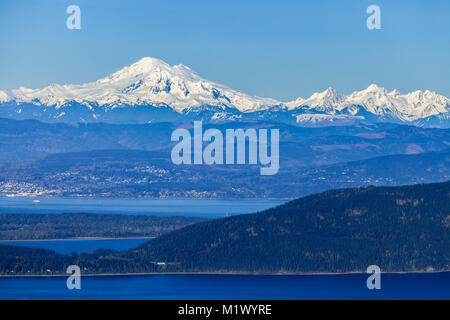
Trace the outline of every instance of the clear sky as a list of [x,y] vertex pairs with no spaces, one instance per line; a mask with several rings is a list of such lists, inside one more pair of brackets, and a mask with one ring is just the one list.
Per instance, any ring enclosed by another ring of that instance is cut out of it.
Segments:
[[[387,0],[298,1],[290,0],[147,0],[108,1],[96,0],[0,0],[0,89],[10,89],[22,86],[35,88],[54,83],[81,83],[95,80],[147,56],[159,58],[171,64],[186,64],[203,77],[249,93],[290,101],[298,96],[307,97],[315,91],[321,91],[331,86],[344,93],[360,90],[372,83],[406,92],[421,89],[429,89],[450,97],[450,1],[446,0]],[[66,25],[66,7],[76,3],[81,9],[81,30],[67,30]],[[368,30],[366,7],[376,3],[381,9],[381,30]]]

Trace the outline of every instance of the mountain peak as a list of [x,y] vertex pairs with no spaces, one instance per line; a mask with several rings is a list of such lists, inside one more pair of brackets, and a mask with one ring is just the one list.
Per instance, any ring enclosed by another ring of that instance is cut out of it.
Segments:
[[338,104],[346,97],[338,92],[338,91],[331,87],[328,87],[327,89],[319,93],[315,93],[309,98],[305,101],[304,100],[304,104],[312,108],[323,107],[327,109],[331,108],[330,107],[338,105]]
[[166,62],[160,59],[152,57],[144,57],[139,60],[131,65],[131,66],[144,65],[156,65],[160,64],[164,65],[168,65]]
[[152,72],[156,70],[163,70],[167,71],[172,72],[182,71],[191,73],[196,74],[193,70],[186,66],[182,64],[172,66],[164,61],[160,59],[151,57],[143,57],[138,61],[132,64],[121,69],[121,70],[128,69],[132,70],[136,72]]
[[319,93],[316,93],[311,96],[311,98],[314,97],[334,98],[339,98],[343,96],[343,95],[338,92],[338,91],[331,87],[328,87],[327,89]]
[[373,91],[384,90],[384,88],[380,87],[376,84],[370,84],[366,90],[369,91]]
[[371,84],[365,90],[359,91],[362,93],[375,93],[383,95],[388,93],[388,89],[387,91],[384,87],[381,87],[376,84]]
[[101,79],[97,82],[107,82],[116,80],[121,80],[128,77],[137,77],[143,75],[147,75],[151,73],[158,72],[163,70],[167,71],[173,68],[168,64],[160,59],[149,57],[144,57],[138,61],[128,66],[126,66],[115,72],[103,79]]
[[[302,112],[324,118],[325,113],[328,117],[353,117],[370,113],[384,121],[414,121],[432,116],[441,116],[450,117],[450,106],[449,99],[429,90],[417,91],[404,95],[396,90],[389,91],[372,83],[367,89],[354,92],[347,96],[330,87],[321,92],[312,94],[307,100],[299,98],[294,101],[283,103],[273,99],[254,96],[232,89],[224,85],[204,79],[188,67],[181,64],[172,66],[162,60],[151,57],[145,57],[95,82],[78,85],[52,85],[39,89],[20,88],[12,90],[0,91],[0,106],[6,106],[0,110],[0,116],[24,118],[36,118],[35,114],[41,112],[42,119],[49,117],[53,121],[99,121],[110,116],[110,110],[117,109],[118,115],[125,110],[131,110],[129,114],[135,112],[144,113],[151,109],[150,114],[159,109],[170,110],[179,114],[207,112],[212,119],[226,115],[245,117],[244,113],[268,110],[268,118],[279,107],[280,112],[286,109],[296,117]],[[21,104],[28,104],[25,109]],[[11,103],[8,107],[4,103]],[[78,104],[77,108],[71,107]],[[131,120],[138,122],[142,120]]]

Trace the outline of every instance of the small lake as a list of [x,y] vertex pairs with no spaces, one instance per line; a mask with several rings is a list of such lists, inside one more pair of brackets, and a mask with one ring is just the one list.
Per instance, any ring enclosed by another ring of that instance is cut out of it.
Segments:
[[438,273],[434,274],[381,274],[381,290],[368,290],[366,286],[367,274],[333,275],[315,275],[284,276],[272,275],[262,276],[240,275],[162,275],[81,277],[81,290],[68,290],[66,286],[67,277],[17,278],[0,278],[0,299],[137,299],[173,299],[186,300],[209,299],[239,300],[243,299],[272,300],[285,299],[289,300],[294,299],[450,299],[450,273]]
[[[163,216],[187,216],[211,218],[220,218],[229,215],[252,213],[270,208],[286,202],[281,200],[218,200],[154,199],[97,199],[75,198],[30,197],[0,197],[0,213],[92,213],[125,214],[156,215]],[[33,200],[39,200],[39,203],[34,203]]]
[[138,246],[143,243],[148,241],[151,239],[135,238],[130,239],[99,239],[91,240],[93,239],[85,240],[56,240],[22,241],[0,241],[0,245],[15,245],[19,246],[43,248],[52,250],[60,254],[69,254],[73,252],[80,253],[89,253],[99,248],[108,249],[112,249],[118,251],[126,250]]

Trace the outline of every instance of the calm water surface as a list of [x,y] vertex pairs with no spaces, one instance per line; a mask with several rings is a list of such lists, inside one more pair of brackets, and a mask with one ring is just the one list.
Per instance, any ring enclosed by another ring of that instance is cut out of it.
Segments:
[[381,282],[382,290],[368,290],[366,286],[367,275],[363,274],[342,275],[294,276],[252,276],[230,275],[169,275],[123,276],[85,277],[81,278],[81,290],[67,290],[65,277],[43,278],[0,278],[0,299],[178,299],[182,300],[195,299],[337,299],[450,299],[450,273],[438,274],[382,274]]
[[[169,216],[190,216],[210,218],[217,218],[239,214],[252,213],[270,208],[286,202],[278,200],[188,200],[182,199],[178,200],[164,199],[91,199],[69,198],[31,197],[0,197],[0,213],[100,213],[123,214],[135,214]],[[39,200],[41,203],[34,203],[33,200]]]
[[150,240],[151,239],[145,239],[137,238],[135,239],[108,239],[86,240],[66,240],[62,241],[56,240],[32,241],[0,241],[0,245],[13,245],[49,249],[61,254],[69,254],[73,252],[80,253],[89,253],[100,248],[117,250],[118,251],[130,249]]

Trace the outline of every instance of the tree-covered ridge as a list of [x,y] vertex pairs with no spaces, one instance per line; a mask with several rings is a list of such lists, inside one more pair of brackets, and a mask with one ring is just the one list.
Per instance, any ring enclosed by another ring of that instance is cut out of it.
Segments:
[[[379,265],[383,271],[417,271],[450,270],[450,182],[398,187],[374,187],[334,190],[302,198],[262,212],[203,222],[165,234],[138,247],[120,253],[107,250],[99,250],[93,254],[73,255],[70,262],[79,265],[85,273],[110,272],[163,272],[167,271],[202,272],[350,272],[363,271],[370,265]],[[29,248],[0,247],[0,272],[11,274],[11,270],[26,273],[41,273],[45,268],[28,256]],[[47,255],[44,264],[52,262],[59,267],[50,271],[63,273],[68,258],[49,252],[41,251],[40,255]],[[24,263],[29,269],[21,268]]]
[[49,239],[66,239],[84,237],[110,237],[114,238],[127,237],[156,237],[194,223],[205,220],[201,218],[134,215],[104,214],[67,213],[65,214],[0,214],[0,240],[26,240]]
[[378,264],[383,270],[398,271],[407,271],[432,269],[439,270],[449,270],[450,264],[450,182],[445,183],[399,187],[363,188],[335,190],[302,198],[263,212],[196,224],[163,236],[128,252],[127,256],[146,257],[158,261],[179,262],[184,270],[201,271],[261,271],[265,272],[296,271],[312,272],[325,271],[341,272],[362,270],[372,264]]

